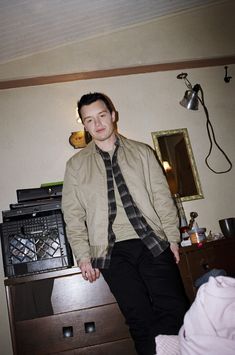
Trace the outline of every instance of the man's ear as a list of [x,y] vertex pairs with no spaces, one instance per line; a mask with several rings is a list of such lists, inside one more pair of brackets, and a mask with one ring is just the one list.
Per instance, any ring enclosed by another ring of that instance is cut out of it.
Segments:
[[88,131],[84,128],[85,136],[85,141],[87,145],[92,139],[92,137]]
[[115,122],[116,120],[116,112],[114,111],[113,110],[111,114],[112,120],[112,122]]

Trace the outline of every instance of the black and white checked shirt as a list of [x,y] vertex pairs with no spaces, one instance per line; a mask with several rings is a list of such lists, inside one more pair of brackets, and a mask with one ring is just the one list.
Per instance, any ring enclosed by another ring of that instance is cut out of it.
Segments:
[[135,231],[142,241],[155,257],[162,253],[168,246],[169,242],[158,237],[148,223],[136,205],[129,191],[118,163],[117,156],[118,149],[120,145],[118,137],[115,143],[115,151],[111,160],[109,153],[101,150],[97,145],[96,147],[97,151],[101,156],[105,164],[107,179],[107,183],[109,220],[108,227],[108,250],[105,258],[99,258],[92,260],[93,267],[102,268],[108,268],[110,263],[112,250],[115,243],[116,238],[112,228],[113,223],[115,219],[117,211],[114,188],[113,177],[115,180],[118,190],[126,214]]

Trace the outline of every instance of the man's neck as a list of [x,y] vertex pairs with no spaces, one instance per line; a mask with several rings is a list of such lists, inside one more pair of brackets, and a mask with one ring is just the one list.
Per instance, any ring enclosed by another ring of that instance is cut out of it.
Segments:
[[113,134],[110,138],[104,141],[99,141],[95,140],[95,144],[102,150],[108,152],[112,151],[113,149],[117,138],[115,134]]

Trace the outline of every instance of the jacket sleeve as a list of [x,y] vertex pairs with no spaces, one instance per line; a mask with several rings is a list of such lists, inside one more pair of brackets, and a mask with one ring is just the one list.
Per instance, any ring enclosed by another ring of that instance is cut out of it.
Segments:
[[170,192],[168,184],[166,178],[160,165],[153,151],[149,147],[148,152],[148,165],[150,183],[153,196],[153,201],[154,207],[159,217],[165,234],[169,242],[174,243],[180,242],[179,221],[177,210]]
[[69,241],[74,255],[78,263],[85,260],[90,261],[90,250],[88,238],[88,234],[85,221],[86,221],[86,212],[79,199],[79,188],[78,183],[76,177],[76,173],[72,166],[71,159],[67,164],[64,179],[62,195],[62,209],[66,226],[66,230],[67,236]]

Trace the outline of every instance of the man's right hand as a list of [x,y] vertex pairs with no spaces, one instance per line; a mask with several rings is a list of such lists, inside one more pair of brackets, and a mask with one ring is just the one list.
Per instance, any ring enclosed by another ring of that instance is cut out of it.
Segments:
[[81,268],[82,275],[85,280],[89,280],[89,282],[93,282],[97,280],[100,276],[100,272],[99,269],[95,268],[94,269],[89,261],[81,261],[78,266],[79,266],[80,270]]

